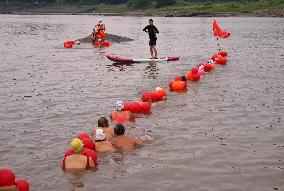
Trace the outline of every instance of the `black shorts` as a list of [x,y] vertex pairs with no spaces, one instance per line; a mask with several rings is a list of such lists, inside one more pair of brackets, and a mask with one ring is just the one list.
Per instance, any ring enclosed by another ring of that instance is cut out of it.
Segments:
[[150,38],[149,45],[149,46],[153,46],[156,45],[156,39],[152,39],[152,41]]

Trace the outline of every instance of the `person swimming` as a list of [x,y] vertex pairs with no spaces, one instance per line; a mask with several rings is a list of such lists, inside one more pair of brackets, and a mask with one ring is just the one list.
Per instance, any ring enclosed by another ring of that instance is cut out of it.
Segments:
[[121,124],[126,122],[127,121],[131,120],[133,117],[132,113],[128,111],[124,111],[123,108],[124,110],[124,103],[121,101],[117,101],[115,105],[116,109],[116,111],[112,112],[110,116],[110,117],[113,121],[113,123],[117,124]]
[[119,150],[125,151],[129,151],[133,150],[136,146],[140,146],[144,144],[142,141],[134,137],[130,136],[124,135],[125,131],[125,127],[121,124],[117,124],[114,129],[115,137],[111,139],[111,144],[112,142],[113,147]]
[[112,145],[108,139],[107,141],[107,137],[106,134],[103,129],[96,129],[94,136],[94,140],[96,141],[96,151],[100,153],[109,152],[114,150]]
[[111,128],[109,127],[109,123],[107,119],[105,117],[101,117],[98,121],[98,128],[95,128],[93,130],[93,138],[96,133],[96,130],[98,129],[102,129],[106,135],[106,140],[110,140],[111,138],[115,136],[114,133],[113,128]]
[[74,154],[71,155],[64,158],[61,164],[62,164],[62,168],[63,170],[80,169],[85,169],[87,170],[93,167],[95,167],[95,163],[92,159],[91,157],[85,156],[83,154],[84,144],[80,139],[76,138],[71,142],[71,148],[74,153]]

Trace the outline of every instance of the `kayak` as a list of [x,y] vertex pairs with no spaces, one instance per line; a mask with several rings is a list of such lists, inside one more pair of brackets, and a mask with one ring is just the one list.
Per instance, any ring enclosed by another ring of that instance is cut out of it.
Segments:
[[110,60],[114,62],[121,63],[139,63],[148,62],[157,61],[155,62],[164,61],[177,61],[181,58],[179,57],[170,57],[158,58],[154,59],[154,60],[150,58],[146,59],[134,59],[128,58],[114,57],[109,55],[105,56]]

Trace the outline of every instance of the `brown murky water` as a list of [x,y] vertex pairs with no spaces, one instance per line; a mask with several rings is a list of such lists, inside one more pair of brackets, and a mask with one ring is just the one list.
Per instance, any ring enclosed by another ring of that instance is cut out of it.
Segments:
[[75,175],[63,173],[58,165],[72,138],[80,131],[91,131],[100,116],[107,116],[112,110],[116,99],[137,100],[143,92],[152,90],[158,86],[167,88],[168,82],[176,76],[184,73],[202,61],[206,61],[217,50],[217,44],[211,33],[212,18],[154,18],[154,22],[160,31],[158,38],[159,56],[177,55],[183,58],[178,62],[160,63],[156,65],[142,64],[115,66],[104,57],[108,54],[130,57],[148,58],[148,37],[141,29],[147,24],[148,18],[132,17],[103,17],[107,27],[107,32],[135,39],[135,41],[114,44],[109,48],[97,49],[86,43],[75,49],[62,49],[63,41],[69,39],[77,39],[88,35],[98,18],[94,16],[36,16],[0,15],[1,54],[0,75],[0,167],[12,168],[19,177],[26,177],[30,182],[32,190],[44,190],[48,191],[61,190],[176,190],[245,191],[250,190],[263,191],[284,189],[284,128],[283,124],[284,41],[284,18],[218,18],[220,25],[232,33],[231,39],[220,41],[221,47],[229,53],[229,63],[226,67],[217,66],[215,71],[207,75],[198,83],[190,85],[189,92],[182,94],[170,93],[167,100],[156,105],[152,110],[152,115],[139,117],[134,128],[128,129],[127,133],[140,137],[147,135],[153,139],[148,146],[123,155],[116,153],[100,157],[99,169],[95,172],[79,173]]

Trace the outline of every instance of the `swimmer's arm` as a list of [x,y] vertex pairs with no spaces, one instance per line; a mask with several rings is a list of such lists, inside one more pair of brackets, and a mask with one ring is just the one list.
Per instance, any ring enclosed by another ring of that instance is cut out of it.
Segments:
[[145,145],[144,142],[139,139],[136,138],[136,143],[135,141],[136,145],[142,146]]

